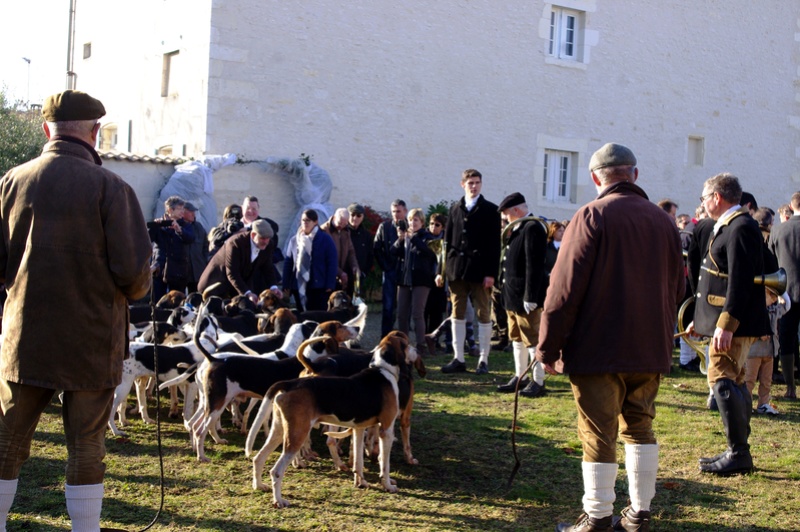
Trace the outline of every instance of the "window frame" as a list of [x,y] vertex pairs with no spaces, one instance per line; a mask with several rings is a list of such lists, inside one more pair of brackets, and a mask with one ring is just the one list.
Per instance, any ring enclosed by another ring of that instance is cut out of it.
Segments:
[[[549,203],[559,204],[563,203],[576,204],[576,181],[575,170],[578,154],[570,151],[551,149],[545,149],[543,162],[542,185],[540,192],[541,199]],[[553,162],[557,157],[557,163],[554,167]]]
[[559,6],[553,5],[550,15],[550,22],[548,44],[548,55],[557,59],[568,61],[582,62],[582,55],[581,50],[584,40],[584,12]]

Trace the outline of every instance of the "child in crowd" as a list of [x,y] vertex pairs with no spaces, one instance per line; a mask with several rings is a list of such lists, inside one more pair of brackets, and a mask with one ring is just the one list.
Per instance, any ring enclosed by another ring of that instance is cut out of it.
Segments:
[[778,331],[778,320],[791,308],[791,302],[787,292],[780,296],[768,286],[766,290],[766,302],[773,334],[759,338],[752,346],[748,354],[745,370],[745,381],[748,391],[752,394],[756,381],[759,382],[757,406],[755,410],[756,414],[778,415],[779,413],[770,403],[770,393],[772,381],[773,360],[779,348]]

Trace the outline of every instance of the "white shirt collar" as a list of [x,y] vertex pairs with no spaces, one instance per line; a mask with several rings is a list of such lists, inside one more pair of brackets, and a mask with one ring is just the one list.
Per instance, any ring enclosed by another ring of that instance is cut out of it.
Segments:
[[256,259],[261,250],[257,247],[251,235],[249,240],[250,244],[251,256],[251,262],[255,262]]
[[713,228],[713,234],[716,235],[719,230],[733,215],[735,213],[740,210],[741,206],[737,205],[734,205],[725,212],[719,218],[716,222]]

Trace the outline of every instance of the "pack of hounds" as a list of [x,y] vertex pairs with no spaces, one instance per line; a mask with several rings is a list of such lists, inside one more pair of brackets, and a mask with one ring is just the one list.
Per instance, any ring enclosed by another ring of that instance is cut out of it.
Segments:
[[[183,398],[183,419],[199,462],[208,462],[204,447],[208,434],[218,444],[228,443],[221,436],[221,414],[229,410],[234,424],[246,435],[245,455],[253,458],[253,489],[268,490],[262,479],[265,461],[281,445],[282,453],[270,472],[273,504],[277,509],[290,505],[282,495],[282,481],[289,463],[301,468],[317,456],[311,449],[310,436],[315,427],[322,427],[335,469],[343,471],[353,470],[355,487],[368,487],[364,474],[364,456],[377,457],[382,487],[390,493],[398,490],[390,475],[390,457],[395,421],[399,417],[405,462],[418,464],[411,451],[410,427],[414,390],[414,372],[425,377],[425,365],[406,335],[398,331],[391,332],[371,350],[358,349],[366,321],[367,305],[352,301],[343,290],[331,293],[327,311],[298,312],[282,306],[272,292],[264,291],[257,305],[244,296],[228,300],[196,294],[169,293],[154,306],[131,307],[129,357],[124,361],[122,383],[117,387],[108,427],[117,438],[126,436],[114,421],[126,426],[127,396],[135,384],[137,405],[127,413],[139,413],[145,423],[154,423],[148,414],[146,400],[157,382],[160,389],[170,389],[170,417],[179,416],[179,391]],[[352,440],[348,462],[341,459],[339,441],[349,436]],[[263,431],[267,440],[253,456],[255,442]],[[247,423],[253,410],[257,411],[251,424]],[[239,405],[248,403],[242,414]]]

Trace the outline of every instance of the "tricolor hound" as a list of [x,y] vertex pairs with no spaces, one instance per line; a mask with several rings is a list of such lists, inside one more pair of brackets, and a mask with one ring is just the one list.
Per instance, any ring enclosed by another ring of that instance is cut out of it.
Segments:
[[355,487],[368,487],[363,474],[363,431],[374,425],[379,425],[381,478],[384,489],[390,492],[397,492],[396,484],[390,477],[390,453],[394,435],[394,423],[399,411],[398,396],[398,379],[404,366],[412,365],[417,358],[416,350],[407,340],[394,336],[385,338],[374,351],[371,366],[351,377],[319,377],[299,378],[274,384],[268,391],[261,406],[259,417],[265,419],[273,415],[268,439],[253,460],[253,489],[266,489],[261,477],[266,459],[279,445],[283,445],[282,454],[270,472],[273,492],[273,505],[277,508],[287,507],[289,502],[282,497],[282,481],[287,467],[306,441],[312,428],[319,423],[353,428]]

